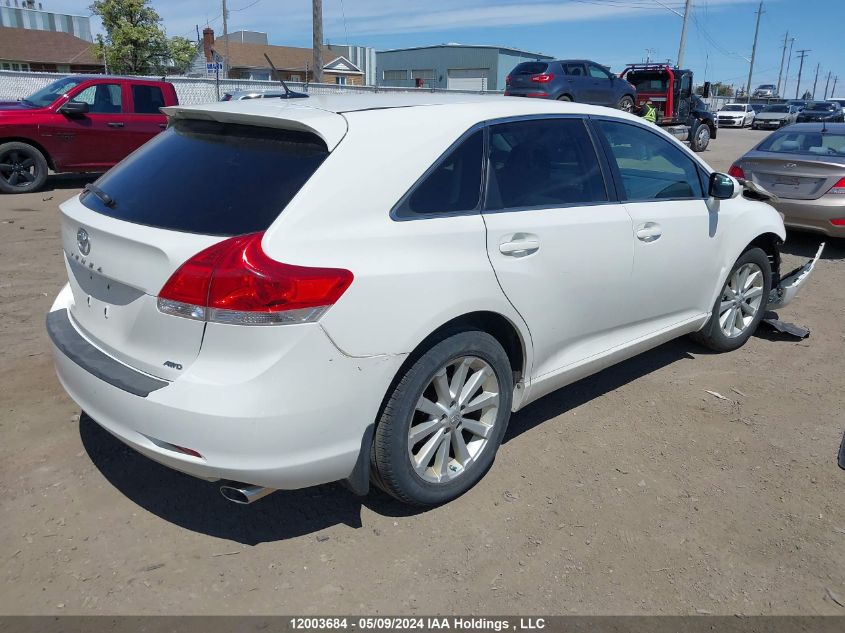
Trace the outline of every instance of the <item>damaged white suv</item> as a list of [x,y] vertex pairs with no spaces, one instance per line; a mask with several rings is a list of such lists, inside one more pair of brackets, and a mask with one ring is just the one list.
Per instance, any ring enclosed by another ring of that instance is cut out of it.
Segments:
[[685,333],[718,351],[736,350],[753,334],[767,305],[784,305],[810,273],[812,263],[785,281],[780,278],[778,246],[785,237],[782,219],[770,205],[744,197],[736,179],[714,172],[679,142],[633,116],[606,108],[539,100],[428,94],[311,96],[305,103],[266,100],[168,108],[169,128],[60,208],[67,279],[47,318],[59,378],[69,394],[94,420],[124,442],[158,462],[204,479],[221,480],[226,497],[245,504],[275,489],[293,489],[341,479],[362,495],[372,482],[402,501],[418,504],[444,503],[471,488],[491,466],[512,412],[567,384]]

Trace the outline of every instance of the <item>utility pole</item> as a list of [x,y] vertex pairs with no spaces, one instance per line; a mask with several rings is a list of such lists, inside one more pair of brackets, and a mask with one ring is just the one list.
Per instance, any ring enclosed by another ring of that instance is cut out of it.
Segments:
[[692,2],[692,0],[686,0],[679,46],[679,50],[677,58],[677,67],[682,68],[683,66],[685,46],[688,23]]
[[811,49],[801,49],[798,51],[798,55],[800,58],[800,63],[797,81],[795,97],[797,100],[799,97],[800,83],[804,60],[808,52],[811,52]]
[[315,83],[321,83],[323,79],[322,74],[323,65],[322,56],[323,31],[322,14],[322,0],[312,0],[313,25],[312,32],[313,58],[313,77]]
[[225,55],[224,64],[224,78],[229,78],[230,63],[228,31],[228,17],[227,0],[222,0],[222,8],[223,30],[225,40],[224,45],[224,51]]
[[827,76],[827,80],[825,86],[824,99],[825,101],[828,97],[828,90],[832,73],[832,71],[829,71]]
[[787,64],[786,73],[784,79],[783,91],[783,95],[787,95],[787,86],[788,82],[789,70],[791,62],[793,45],[796,38],[792,37],[794,38],[790,38],[790,42],[789,51],[787,57]]
[[815,100],[815,97],[818,79],[818,75],[820,68],[820,63],[818,63],[817,66],[813,87],[812,95],[812,99]]
[[838,81],[838,76],[835,76],[834,79],[833,85],[831,91],[831,95],[832,97],[836,94],[835,90],[837,81]]
[[763,2],[761,0],[758,7],[756,25],[749,71],[746,90],[746,95],[748,99],[750,99],[751,93],[751,84],[756,52],[760,21],[761,16],[763,12],[762,8]]
[[787,47],[787,43],[789,34],[787,30],[784,39],[782,54],[782,59],[781,61],[778,79],[776,94],[779,97],[781,94],[781,82],[785,59]]

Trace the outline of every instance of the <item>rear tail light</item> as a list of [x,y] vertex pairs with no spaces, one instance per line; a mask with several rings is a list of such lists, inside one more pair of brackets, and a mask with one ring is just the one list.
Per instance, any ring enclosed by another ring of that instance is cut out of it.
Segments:
[[509,75],[507,76],[506,77],[506,84],[510,84],[513,76]]
[[835,184],[833,186],[827,193],[832,194],[845,194],[845,178],[842,178]]
[[262,232],[227,239],[204,250],[192,257],[173,273],[159,293],[158,308],[163,313],[202,321],[246,325],[270,325],[314,322],[338,300],[352,282],[354,276],[349,270],[296,266],[278,262],[267,256],[261,248]]
[[553,74],[545,73],[537,74],[530,77],[530,82],[541,83],[547,83],[553,80],[554,76]]
[[845,218],[837,218],[839,219],[834,219],[830,220],[831,224],[835,226],[845,226]]
[[743,169],[736,164],[734,164],[729,168],[728,174],[733,177],[739,179],[745,179],[746,177],[744,173]]

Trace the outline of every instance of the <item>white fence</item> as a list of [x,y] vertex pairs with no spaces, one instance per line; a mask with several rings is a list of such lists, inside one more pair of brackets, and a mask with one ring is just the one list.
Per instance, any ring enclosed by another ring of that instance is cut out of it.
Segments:
[[[242,80],[220,79],[222,80],[173,76],[159,77],[143,77],[147,79],[162,79],[173,84],[180,103],[187,105],[206,103],[217,101],[226,92],[232,92],[240,90],[277,90],[281,88],[279,81]],[[26,97],[54,81],[68,75],[61,73],[0,71],[0,101],[12,101]],[[441,89],[394,87],[384,87],[286,82],[292,90],[315,94],[393,92],[447,92]],[[449,91],[476,94],[502,94],[495,91]]]

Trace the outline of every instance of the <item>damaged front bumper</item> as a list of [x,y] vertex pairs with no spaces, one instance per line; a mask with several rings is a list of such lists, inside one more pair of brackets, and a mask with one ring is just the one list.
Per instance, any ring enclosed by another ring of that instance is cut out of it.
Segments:
[[820,245],[813,259],[785,275],[781,277],[778,283],[770,292],[768,303],[768,309],[774,309],[784,307],[790,303],[798,293],[800,288],[806,283],[810,276],[825,247],[824,241]]

